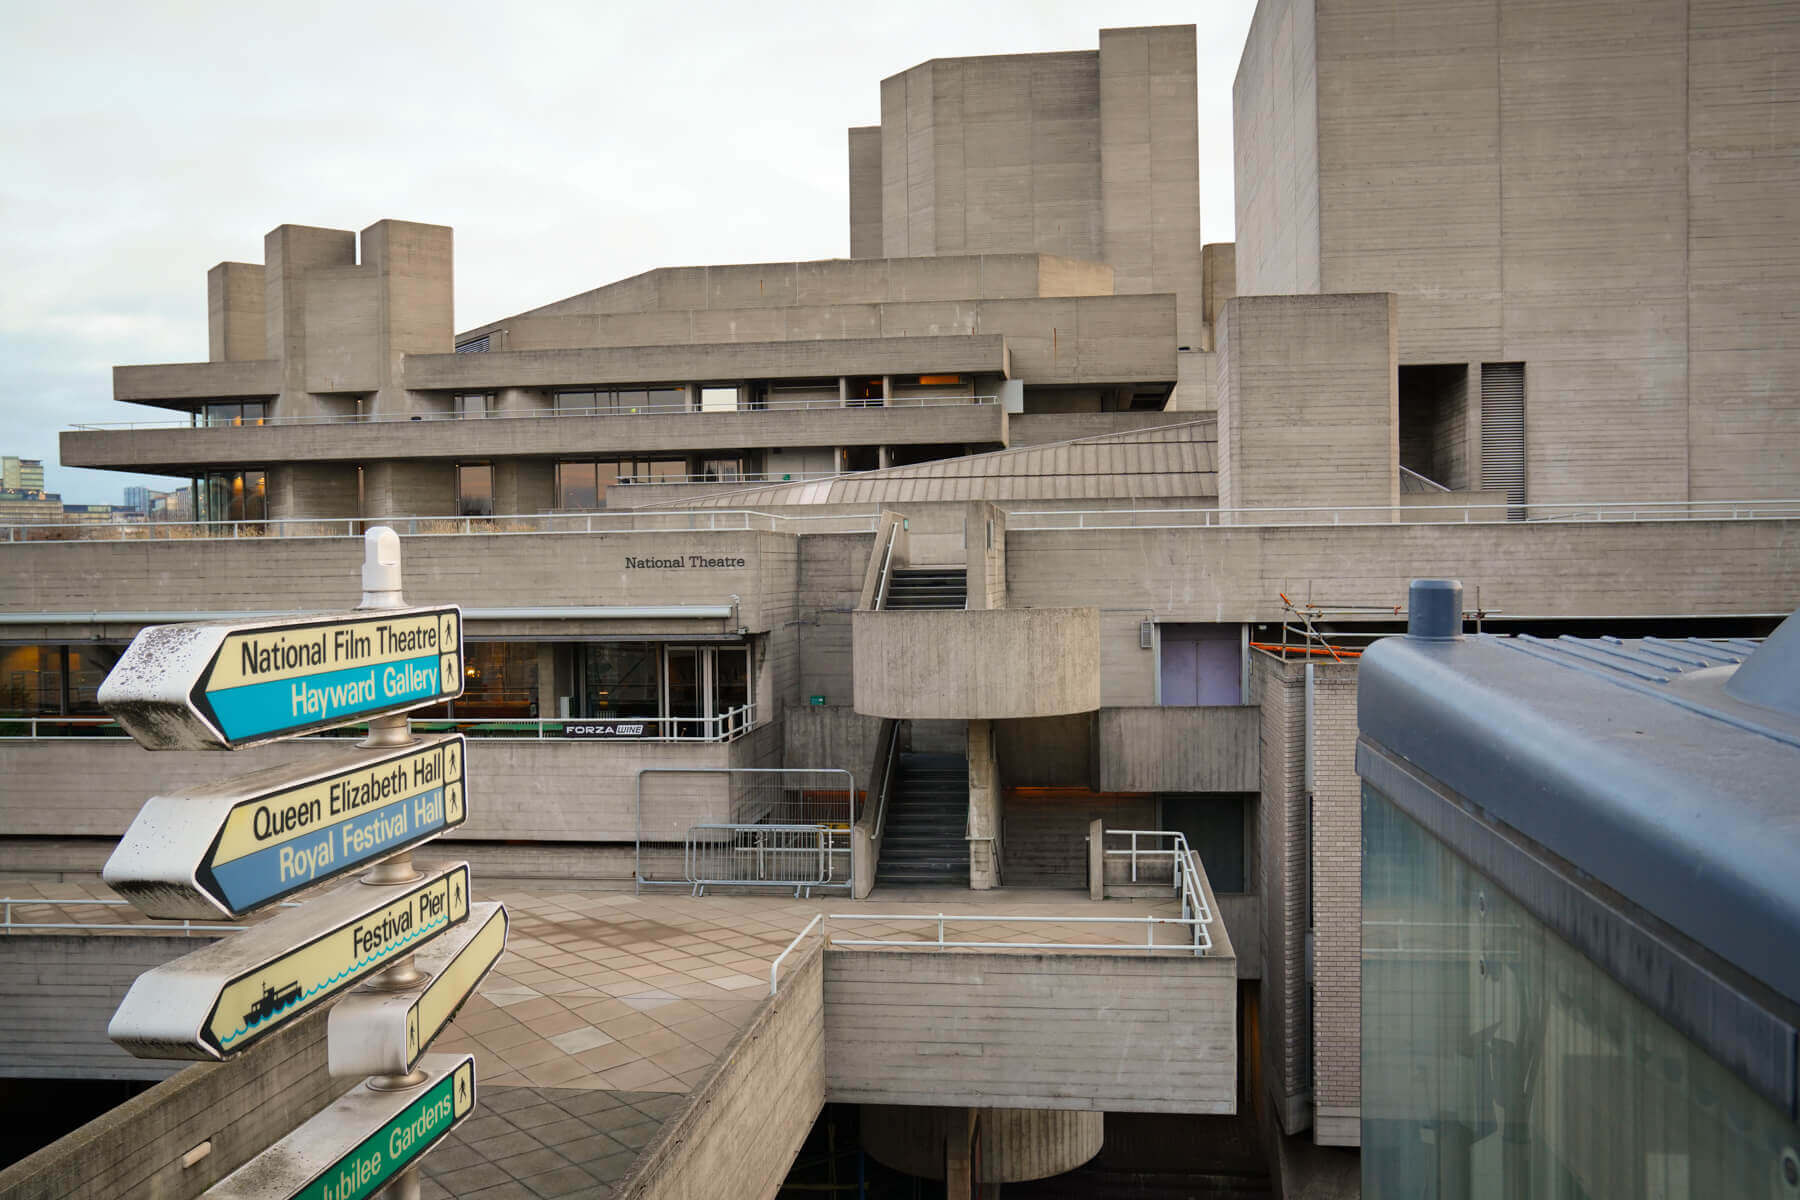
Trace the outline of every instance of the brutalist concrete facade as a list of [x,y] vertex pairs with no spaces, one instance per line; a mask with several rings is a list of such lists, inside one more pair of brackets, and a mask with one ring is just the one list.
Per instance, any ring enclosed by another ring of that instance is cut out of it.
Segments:
[[[281,226],[266,239],[262,264],[222,263],[208,274],[209,363],[117,367],[115,395],[187,414],[217,403],[264,403],[263,417],[218,427],[65,433],[65,463],[130,470],[266,472],[264,517],[146,541],[0,545],[19,567],[0,576],[0,643],[118,642],[155,614],[333,605],[365,519],[395,523],[422,578],[415,599],[466,603],[470,638],[536,647],[535,717],[554,720],[569,693],[569,647],[659,640],[750,647],[754,725],[718,744],[535,741],[493,755],[496,785],[543,779],[551,793],[462,832],[468,850],[513,872],[629,874],[635,772],[645,766],[846,766],[867,783],[886,718],[909,717],[915,745],[968,752],[982,775],[969,815],[971,882],[1086,889],[1087,825],[1166,828],[1184,812],[1241,813],[1240,884],[1217,898],[1259,1042],[1237,1069],[1270,1129],[1344,1146],[1358,1142],[1359,820],[1352,763],[1356,660],[1280,652],[1288,601],[1315,608],[1340,642],[1385,632],[1412,576],[1455,575],[1487,618],[1548,635],[1602,618],[1646,631],[1763,631],[1800,596],[1793,341],[1782,329],[1800,291],[1792,97],[1772,82],[1800,39],[1789,5],[1564,5],[1263,2],[1236,78],[1237,246],[1200,246],[1193,28],[1100,31],[1098,51],[930,61],[880,82],[878,125],[849,131],[848,259],[658,269],[455,333],[451,230],[390,220],[356,233]],[[51,856],[89,870],[144,783],[108,747],[0,739],[3,777],[44,782],[85,764],[98,785],[63,805],[0,783],[0,866]],[[962,612],[880,612],[885,571],[937,567],[966,582]],[[562,483],[569,461],[678,465],[657,487],[620,479],[573,506]],[[1176,675],[1224,642],[1230,666],[1206,707],[1179,698]],[[917,669],[874,674],[870,656],[911,667],[906,639],[950,653],[942,687]],[[463,511],[460,468],[487,468],[488,511]],[[676,571],[630,566],[691,556],[736,566]],[[1081,680],[1034,661],[1064,644]]]

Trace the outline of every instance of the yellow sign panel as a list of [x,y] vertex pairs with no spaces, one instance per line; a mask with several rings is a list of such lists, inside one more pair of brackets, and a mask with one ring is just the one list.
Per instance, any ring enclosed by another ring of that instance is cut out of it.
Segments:
[[505,948],[508,924],[505,908],[500,907],[461,953],[433,978],[408,1015],[407,1038],[407,1059],[409,1064],[415,1062],[424,1046],[429,1046],[474,991],[479,982],[499,959]]
[[468,916],[468,872],[465,864],[238,977],[226,985],[200,1033],[220,1054],[232,1054],[304,1011],[387,966]]

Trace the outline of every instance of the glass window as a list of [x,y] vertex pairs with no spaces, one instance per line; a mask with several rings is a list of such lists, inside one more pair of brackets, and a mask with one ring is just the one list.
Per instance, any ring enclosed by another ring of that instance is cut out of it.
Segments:
[[1244,796],[1208,794],[1203,795],[1166,795],[1161,797],[1163,812],[1161,828],[1181,832],[1200,860],[1202,868],[1215,892],[1222,894],[1246,892],[1247,805]]
[[1370,1199],[1423,1196],[1460,1200],[1524,1196],[1555,1200],[1692,1196],[1777,1197],[1782,1151],[1797,1142],[1794,1124],[1381,794],[1363,787],[1361,1182]]
[[523,720],[538,716],[538,650],[537,643],[471,642],[465,644],[464,693],[453,702],[453,712],[458,719]]
[[684,410],[687,406],[687,393],[685,388],[664,388],[652,388],[648,392],[648,402],[651,407],[660,410]]
[[495,394],[490,392],[479,392],[475,393],[456,393],[453,397],[453,407],[456,416],[460,418],[476,418],[485,417],[493,413],[495,402]]
[[99,687],[125,650],[124,645],[71,645],[67,649],[68,693],[68,710],[70,714],[89,715],[104,715],[96,697]]
[[610,408],[616,412],[627,413],[641,411],[648,403],[648,392],[643,389],[620,389],[612,392]]
[[63,681],[62,647],[55,645],[0,645],[0,714],[24,716],[61,714],[62,709]]
[[600,492],[596,472],[596,464],[592,462],[559,462],[556,468],[557,508],[569,510],[587,510],[599,507]]
[[720,647],[717,651],[718,667],[718,708],[722,711],[749,706],[750,700],[750,649],[748,645]]
[[711,458],[704,460],[701,465],[701,474],[708,482],[737,482],[742,480],[744,474],[742,456],[727,458]]
[[488,464],[460,464],[457,469],[457,485],[458,516],[493,516],[492,466]]
[[648,644],[598,644],[581,647],[583,717],[615,716],[655,718],[661,715],[660,700],[658,648]]
[[255,522],[267,519],[265,473],[257,468],[232,472],[212,472],[196,481],[196,520],[209,522]]
[[565,414],[580,414],[590,412],[597,406],[596,394],[591,391],[566,391],[556,393],[553,399],[554,411]]

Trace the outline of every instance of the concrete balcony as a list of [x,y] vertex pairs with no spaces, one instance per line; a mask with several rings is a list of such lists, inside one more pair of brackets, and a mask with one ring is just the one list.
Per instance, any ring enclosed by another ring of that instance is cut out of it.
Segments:
[[852,703],[859,714],[900,719],[1007,719],[1063,715],[1096,710],[1100,703],[1100,627],[1098,607],[982,610],[859,610],[852,617],[855,672]]
[[60,460],[67,466],[182,474],[213,467],[266,466],[288,463],[579,458],[716,451],[758,447],[831,448],[840,446],[942,444],[1005,445],[1008,416],[996,402],[849,407],[827,405],[714,412],[687,411],[577,415],[552,414],[456,419],[427,414],[418,420],[332,421],[197,428],[179,427],[63,431]]
[[186,409],[206,400],[271,397],[282,391],[282,362],[276,359],[117,366],[112,369],[115,400]]
[[1112,707],[1101,709],[1097,719],[1097,789],[1103,792],[1254,792],[1259,790],[1260,740],[1260,709],[1255,706],[1223,706],[1217,707]]

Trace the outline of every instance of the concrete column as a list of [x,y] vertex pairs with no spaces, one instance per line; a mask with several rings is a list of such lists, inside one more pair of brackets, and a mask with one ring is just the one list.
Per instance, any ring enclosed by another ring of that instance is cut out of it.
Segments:
[[548,393],[534,389],[504,388],[499,391],[496,397],[494,415],[509,417],[538,415],[549,411],[552,405]]
[[838,379],[840,407],[847,407],[849,396],[849,381],[847,376],[840,376]]
[[[1103,1114],[1093,1110],[979,1109],[976,1133],[981,1169],[976,1184],[1003,1183],[1039,1179],[1073,1170],[1090,1160],[1103,1146]],[[963,1108],[864,1105],[860,1111],[861,1134],[864,1150],[886,1166],[920,1178],[945,1179],[951,1140],[959,1129],[966,1139],[971,1110]]]
[[454,515],[456,507],[456,467],[449,463],[384,461],[366,464],[364,474],[364,492],[365,516],[371,518]]
[[893,389],[892,376],[885,374],[882,378],[882,396],[884,405],[891,405],[893,397]]
[[698,383],[687,383],[685,387],[685,402],[688,409],[696,411],[700,409],[700,389]]
[[993,610],[1006,608],[1006,513],[989,502],[972,502],[965,507],[963,532],[967,605],[970,610]]
[[977,1185],[975,1177],[975,1109],[962,1109],[960,1117],[953,1115],[949,1121],[944,1145],[945,1157],[944,1175],[946,1186],[946,1200],[973,1200]]
[[493,462],[494,513],[498,515],[534,514],[546,511],[555,505],[555,468],[551,461],[538,459],[510,459]]
[[878,468],[882,469],[886,469],[892,466],[892,456],[890,447],[886,445],[877,446],[878,454]]
[[353,519],[361,516],[358,491],[357,468],[354,464],[286,464],[269,467],[267,474],[267,495],[269,515],[272,519]]
[[968,817],[969,838],[970,884],[971,890],[989,890],[1000,885],[1001,866],[996,839],[999,835],[1001,802],[997,764],[994,755],[992,721],[971,719],[968,723],[969,802]]

